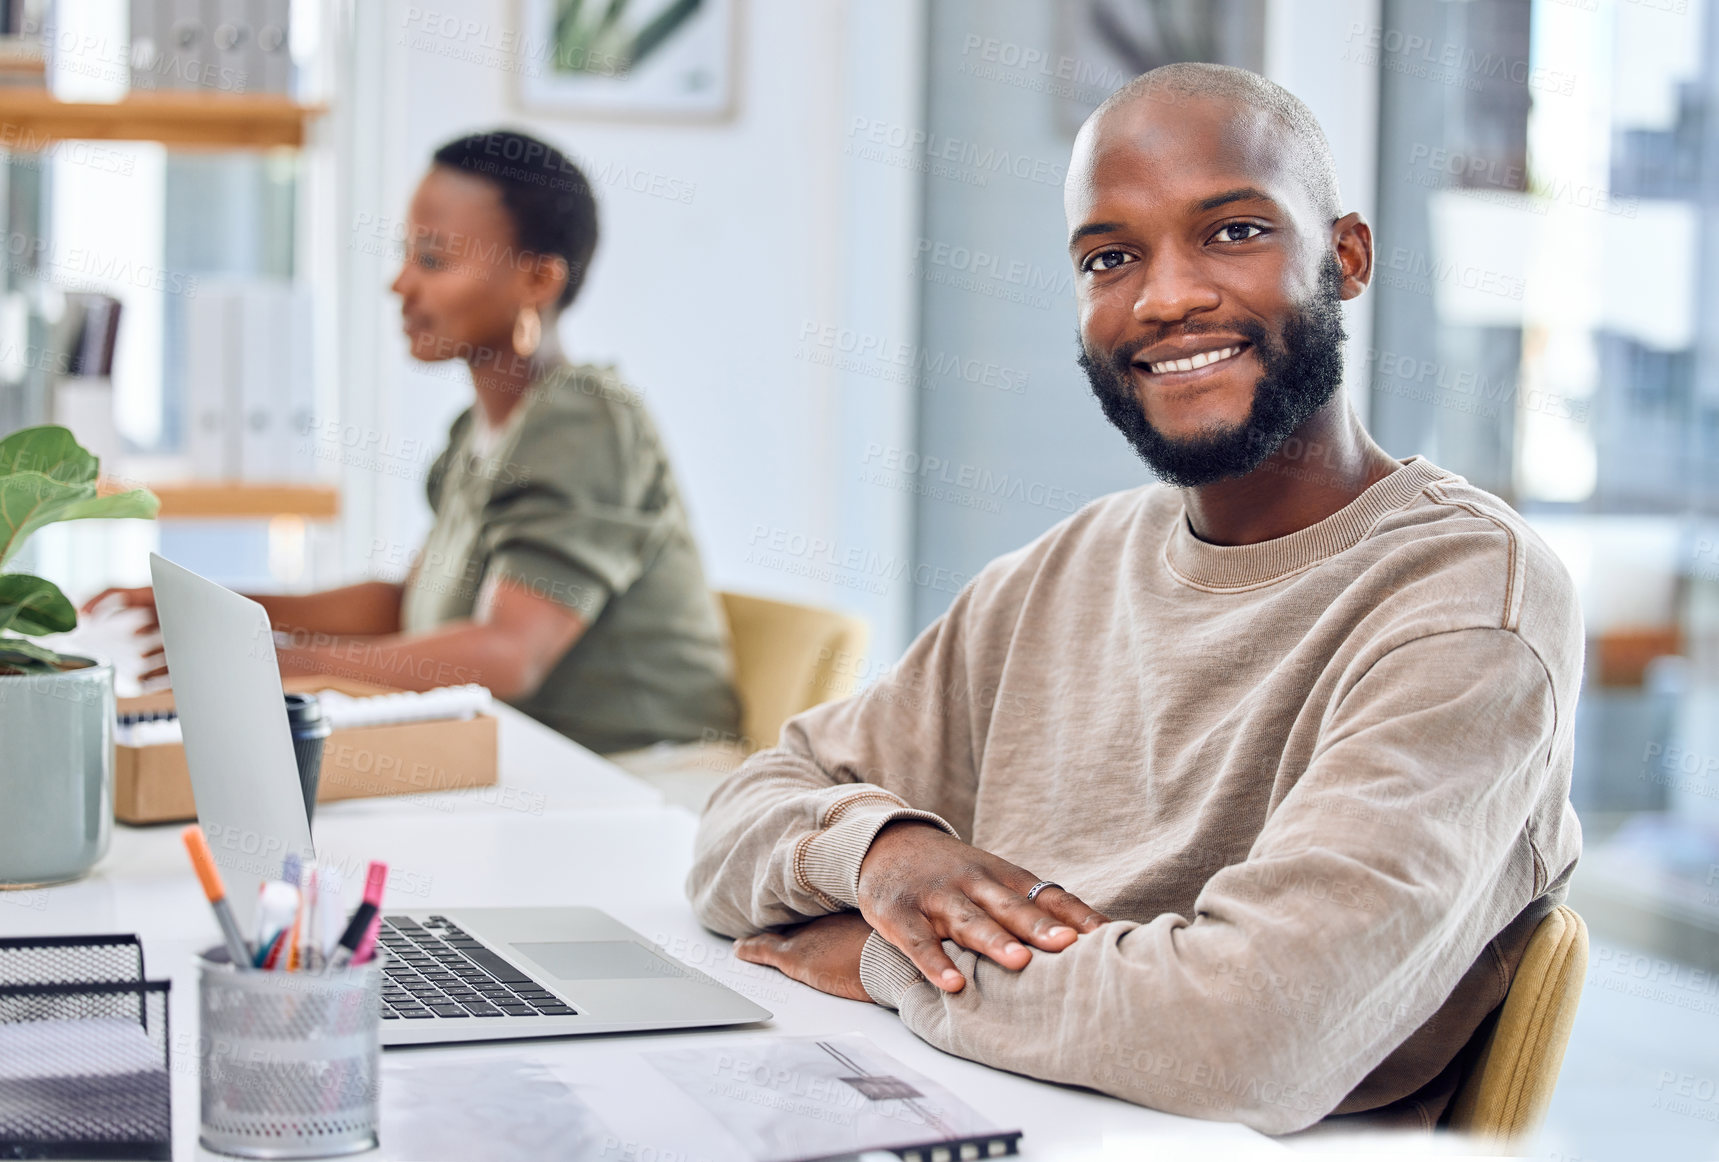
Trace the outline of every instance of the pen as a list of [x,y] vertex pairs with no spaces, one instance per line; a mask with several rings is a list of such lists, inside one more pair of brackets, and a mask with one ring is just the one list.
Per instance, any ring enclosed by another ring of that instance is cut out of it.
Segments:
[[324,962],[335,951],[342,929],[341,898],[343,894],[343,878],[337,865],[332,864],[320,869],[317,887],[317,922],[313,939]]
[[183,828],[181,834],[197,875],[219,923],[230,960],[237,971],[248,971],[251,967],[251,953],[241,935],[226,896],[224,886],[203,832],[196,823]]
[[266,971],[274,971],[280,968],[290,934],[283,928],[274,938],[259,951],[256,967]]
[[264,884],[259,897],[255,964],[261,969],[284,969],[288,965],[281,955],[289,951],[299,902],[299,891],[295,886],[279,881]]
[[301,878],[301,906],[295,934],[294,970],[310,970],[320,951],[316,948],[317,918],[321,904],[318,868],[313,858],[305,862]]
[[379,861],[371,861],[368,866],[363,901],[373,906],[373,916],[363,938],[353,951],[352,958],[353,963],[362,964],[369,960],[373,954],[380,928],[381,918],[380,910],[387,877],[387,865]]
[[358,906],[329,959],[325,971],[331,972],[346,968],[355,962],[355,951],[366,939],[374,922],[378,917],[377,905],[367,901]]
[[303,890],[303,864],[299,854],[290,852],[284,857],[280,881],[299,890],[298,903],[291,923],[289,936],[281,950],[278,967],[287,971],[296,971],[299,952],[299,938],[302,927],[302,917],[307,900]]

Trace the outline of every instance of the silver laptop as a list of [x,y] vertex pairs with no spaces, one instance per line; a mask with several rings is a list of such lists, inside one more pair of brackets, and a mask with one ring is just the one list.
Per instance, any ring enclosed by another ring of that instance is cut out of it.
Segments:
[[[386,948],[381,1040],[387,1046],[723,1026],[768,1020],[773,1014],[699,972],[662,954],[641,936],[594,907],[502,908],[386,912],[380,938]],[[263,607],[152,553],[154,595],[197,809],[243,931],[249,931],[258,884],[277,875],[286,853],[315,854],[294,758],[271,628]]]

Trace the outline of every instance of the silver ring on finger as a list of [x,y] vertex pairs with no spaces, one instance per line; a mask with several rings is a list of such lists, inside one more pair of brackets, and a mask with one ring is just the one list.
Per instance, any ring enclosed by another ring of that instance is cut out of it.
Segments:
[[1041,880],[1034,884],[1026,893],[1026,898],[1030,901],[1036,900],[1036,898],[1041,892],[1047,888],[1054,887],[1060,888],[1062,886],[1051,881],[1047,881]]

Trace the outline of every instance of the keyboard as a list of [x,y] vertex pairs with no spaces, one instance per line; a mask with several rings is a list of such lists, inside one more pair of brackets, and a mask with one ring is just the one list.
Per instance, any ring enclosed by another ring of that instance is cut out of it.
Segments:
[[408,916],[384,916],[378,939],[390,954],[384,961],[381,1018],[388,1020],[456,1019],[579,1015],[577,1011],[502,957],[441,916],[428,916],[422,924]]

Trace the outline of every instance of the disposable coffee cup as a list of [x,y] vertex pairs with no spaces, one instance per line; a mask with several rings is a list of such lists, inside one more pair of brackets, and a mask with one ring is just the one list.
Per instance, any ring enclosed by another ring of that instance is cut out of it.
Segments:
[[290,693],[285,695],[288,717],[302,792],[308,821],[313,821],[320,780],[320,770],[325,742],[332,728],[323,714],[320,702],[315,695]]

